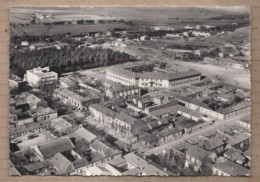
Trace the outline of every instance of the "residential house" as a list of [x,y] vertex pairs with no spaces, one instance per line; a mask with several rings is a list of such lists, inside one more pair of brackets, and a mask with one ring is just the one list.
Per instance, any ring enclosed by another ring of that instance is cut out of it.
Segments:
[[91,143],[98,138],[97,137],[97,136],[86,129],[82,127],[79,128],[72,133],[70,134],[69,135],[70,138],[76,138],[74,139],[79,140],[83,138],[84,139],[88,142]]
[[42,99],[41,99],[33,94],[29,94],[29,95],[25,97],[27,98],[25,98],[27,102],[30,106],[31,109],[36,109],[41,106],[43,107],[47,107],[47,101],[46,101]]
[[50,141],[34,146],[31,146],[31,148],[34,152],[40,159],[42,161],[49,159],[55,156],[56,154],[71,150],[76,147],[74,145],[68,137],[64,137],[60,138]]
[[172,173],[170,173],[170,172],[164,169],[163,170],[161,166],[159,169],[159,166],[155,166],[155,164],[150,162],[134,153],[130,153],[123,156],[127,164],[127,170],[122,173],[124,175],[150,176],[167,176]]
[[133,103],[139,108],[143,110],[145,110],[145,108],[146,108],[153,105],[153,102],[151,97],[149,96],[145,96],[143,97],[135,98],[133,99]]
[[10,72],[9,83],[9,87],[11,92],[17,89],[19,89],[20,84],[22,83],[22,79],[19,77],[11,73]]
[[73,163],[62,154],[60,153],[55,153],[57,154],[53,154],[55,155],[49,159],[49,161],[52,165],[54,169],[54,174],[57,175],[67,175],[74,171],[74,168]]
[[250,174],[250,170],[236,163],[229,160],[224,160],[223,162],[219,162],[215,163],[212,167],[213,175],[222,176],[249,176]]
[[42,161],[29,164],[24,166],[25,170],[26,169],[28,173],[29,174],[33,175],[34,174],[38,174],[42,172],[45,172],[48,168],[52,167],[52,165],[49,160],[44,160],[46,161]]
[[36,122],[49,120],[57,118],[58,114],[57,116],[57,111],[54,110],[50,108],[49,107],[45,108],[41,106],[37,107],[33,112],[32,115],[34,118],[34,119]]
[[62,117],[58,117],[58,118],[51,120],[51,129],[53,129],[56,133],[57,131],[60,135],[64,134],[67,134],[73,131],[73,125],[67,121],[67,120]]
[[179,101],[180,104],[190,109],[201,113],[205,115],[214,117],[222,120],[234,117],[241,113],[244,113],[250,111],[251,107],[251,105],[249,101],[243,101],[235,105],[225,108],[223,108],[221,107],[216,110],[212,110],[209,106],[198,99],[192,99],[180,96],[181,95],[174,95],[175,99]]
[[230,160],[239,164],[242,165],[244,164],[246,158],[244,157],[240,151],[232,147],[230,148],[226,151],[225,150],[224,157],[225,157]]
[[[137,120],[138,119],[134,118],[131,116],[125,113],[121,112],[120,113],[116,115],[115,120],[112,125],[113,125],[114,123],[115,130],[121,133],[121,134],[130,137],[128,136],[132,136],[132,133],[131,132],[133,128],[132,127]],[[112,127],[114,126],[110,126]]]
[[15,139],[14,138],[29,134],[30,133],[42,133],[40,132],[45,131],[49,129],[50,127],[50,121],[42,121],[35,123],[31,123],[27,126],[23,125],[16,127],[10,127],[10,131],[9,134],[11,139]]
[[201,171],[201,167],[204,159],[208,157],[209,153],[209,152],[204,149],[201,148],[195,145],[190,144],[186,142],[185,145],[185,151],[186,157],[185,166],[186,168],[191,167],[192,167],[194,171],[198,172]]
[[225,148],[227,144],[224,140],[217,135],[213,136],[208,139],[207,139],[200,143],[200,147],[210,152],[214,152],[218,154],[220,154]]
[[113,99],[122,99],[120,98],[128,99],[140,96],[140,88],[139,88],[135,86],[123,86],[119,87],[116,87],[111,89],[107,89],[106,92],[106,96]]
[[92,104],[100,102],[100,98],[95,96],[90,95],[85,97],[78,94],[70,90],[66,89],[56,90],[56,96],[64,103],[70,106],[71,106],[75,107],[81,110],[87,107],[91,104]]
[[[15,128],[18,127],[22,126],[26,126],[34,122],[34,118],[33,118],[30,116],[26,116],[24,117],[19,117],[19,119],[16,119],[15,117],[16,120],[11,121],[10,119],[9,123],[10,121],[10,126]],[[11,118],[11,119],[15,119],[13,118]]]
[[236,148],[244,150],[242,149],[248,149],[250,144],[251,138],[251,134],[246,132],[239,132],[236,134],[231,136],[230,141],[230,145]]
[[152,133],[147,132],[143,133],[141,137],[139,139],[141,142],[143,144],[150,147],[154,147],[158,145],[159,143],[159,139],[160,139],[157,133]]
[[250,116],[248,116],[250,115],[246,116],[238,120],[237,124],[240,126],[249,130],[251,130],[250,120]]
[[167,176],[173,173],[170,172],[170,171],[162,169],[163,168],[149,161],[138,155],[133,153],[130,153],[122,157],[116,158],[105,163],[99,164],[98,165],[87,168],[86,173],[87,176],[103,175],[110,176],[114,175],[117,176]]
[[107,126],[109,125],[111,126],[113,121],[114,121],[115,118],[117,113],[114,111],[100,104],[93,104],[89,106],[89,110],[91,114],[98,122],[103,123],[103,125]]

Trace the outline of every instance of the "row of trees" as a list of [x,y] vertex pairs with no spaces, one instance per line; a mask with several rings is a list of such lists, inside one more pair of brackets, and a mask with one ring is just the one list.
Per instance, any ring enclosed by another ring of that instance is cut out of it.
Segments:
[[[122,19],[117,20],[117,19],[108,20],[104,19],[100,19],[99,21],[98,19],[96,23],[100,24],[117,23],[125,23],[126,21]],[[76,23],[79,24],[95,24],[95,20],[88,20],[80,19],[82,20],[77,20]]]
[[18,76],[22,77],[26,71],[36,67],[42,67],[49,66],[51,70],[52,70],[60,74],[62,73],[80,70],[81,69],[85,69],[112,65],[132,61],[136,61],[129,54],[123,53],[109,49],[95,48],[95,49],[86,47],[88,48],[74,49],[65,48],[61,50],[57,50],[56,48],[44,49],[32,51],[20,52],[14,52],[10,57],[10,68],[13,73]]

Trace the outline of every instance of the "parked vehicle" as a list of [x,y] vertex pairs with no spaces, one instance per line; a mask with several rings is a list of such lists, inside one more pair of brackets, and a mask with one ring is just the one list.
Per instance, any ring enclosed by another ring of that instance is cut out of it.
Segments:
[[38,137],[40,135],[34,134],[30,135],[27,136],[28,139],[32,139]]

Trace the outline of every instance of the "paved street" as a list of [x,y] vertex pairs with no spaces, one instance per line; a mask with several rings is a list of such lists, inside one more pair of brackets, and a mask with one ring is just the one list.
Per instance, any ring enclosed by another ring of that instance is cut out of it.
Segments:
[[237,116],[233,118],[225,120],[220,120],[216,121],[213,125],[210,125],[199,130],[194,131],[190,134],[187,134],[182,137],[167,143],[161,145],[153,148],[144,152],[145,155],[157,154],[161,153],[165,149],[173,147],[175,145],[190,139],[191,138],[196,137],[194,136],[200,135],[209,131],[213,129],[217,129],[220,127],[226,126],[234,124],[237,120],[238,119],[246,115],[248,115],[248,113],[244,113],[242,114]]

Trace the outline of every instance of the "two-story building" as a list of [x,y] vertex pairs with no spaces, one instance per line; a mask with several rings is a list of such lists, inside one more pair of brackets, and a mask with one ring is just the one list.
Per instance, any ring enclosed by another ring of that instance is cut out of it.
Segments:
[[135,86],[122,86],[120,87],[110,88],[106,90],[106,97],[108,97],[113,99],[117,98],[115,99],[125,98],[123,99],[128,99],[140,96],[140,88],[139,88]]
[[194,171],[198,172],[201,171],[201,167],[204,159],[209,156],[209,152],[201,148],[196,145],[193,145],[186,142],[185,145],[185,151],[186,157],[185,166],[186,168],[191,167],[192,167]]
[[82,110],[83,109],[91,104],[97,103],[100,102],[100,98],[95,96],[90,95],[86,96],[87,97],[78,94],[70,90],[66,89],[59,89],[61,90],[57,90],[55,94],[63,103],[68,105],[71,106],[75,107]]

